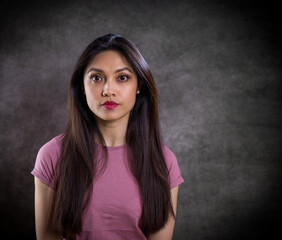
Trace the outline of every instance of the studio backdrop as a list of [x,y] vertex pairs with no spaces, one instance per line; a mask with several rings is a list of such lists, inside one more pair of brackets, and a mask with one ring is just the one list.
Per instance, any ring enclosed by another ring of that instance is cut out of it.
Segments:
[[185,182],[179,188],[177,217],[174,235],[175,240],[209,240],[255,239],[260,235],[266,239],[279,230],[282,209],[281,178],[282,143],[281,128],[281,45],[279,37],[278,10],[270,1],[225,1],[221,0],[153,1],[101,1],[2,1],[0,8],[1,41],[0,58],[0,112],[1,116],[0,135],[1,152],[0,163],[0,200],[1,234],[9,239],[35,239],[34,212],[34,181],[31,173],[39,147],[65,130],[67,93],[73,68],[82,50],[96,37],[109,33],[120,34],[134,42],[150,66],[159,91],[160,118],[164,141],[176,155]]

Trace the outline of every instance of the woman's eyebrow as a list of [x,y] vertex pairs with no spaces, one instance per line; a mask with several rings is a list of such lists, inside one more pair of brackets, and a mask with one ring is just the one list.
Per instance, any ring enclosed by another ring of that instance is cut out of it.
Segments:
[[115,72],[115,73],[120,72],[126,70],[132,73],[133,73],[132,70],[131,70],[127,67],[122,67],[124,68],[117,69]]
[[94,68],[90,68],[87,72],[88,73],[92,71],[101,72],[101,73],[105,71],[102,70],[97,68],[92,67]]
[[[133,71],[127,67],[123,67],[123,68],[118,69],[114,72],[116,73],[126,70],[132,73],[133,73]],[[86,72],[88,73],[92,71],[94,71],[98,72],[103,73],[104,71],[100,69],[92,67],[93,68],[91,68]]]

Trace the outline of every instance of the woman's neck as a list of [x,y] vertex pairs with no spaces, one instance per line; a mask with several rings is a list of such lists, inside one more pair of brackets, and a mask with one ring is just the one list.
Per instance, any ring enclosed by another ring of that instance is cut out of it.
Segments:
[[[96,119],[97,124],[101,133],[102,134],[106,144],[106,146],[117,146],[124,145],[126,142],[126,135],[128,122],[128,118],[126,119],[122,118],[117,120],[111,121],[105,121],[100,119]],[[102,144],[99,141],[98,142],[98,143]],[[97,143],[97,139],[95,140]]]

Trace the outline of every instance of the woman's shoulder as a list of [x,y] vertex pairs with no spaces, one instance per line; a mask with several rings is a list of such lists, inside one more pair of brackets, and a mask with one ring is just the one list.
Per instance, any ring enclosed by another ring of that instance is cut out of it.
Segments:
[[162,143],[162,149],[165,160],[167,164],[168,168],[170,168],[173,163],[176,162],[177,162],[177,160],[176,156],[172,150],[164,143]]
[[63,134],[61,134],[54,137],[43,145],[39,150],[37,156],[37,162],[49,162],[53,164],[56,164],[60,156],[62,147]]
[[62,149],[61,148],[63,137],[64,134],[60,134],[52,138],[52,139],[48,141],[44,144],[42,146],[39,150],[39,153],[44,154],[50,154],[54,152],[58,152]]
[[172,151],[170,147],[169,147],[164,143],[162,143],[162,150],[165,158],[166,157],[175,157],[175,155],[173,151]]

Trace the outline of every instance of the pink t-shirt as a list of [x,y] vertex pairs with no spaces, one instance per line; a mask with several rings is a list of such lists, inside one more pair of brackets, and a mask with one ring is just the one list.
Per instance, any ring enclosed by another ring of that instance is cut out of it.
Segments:
[[[141,215],[141,202],[138,184],[130,170],[127,161],[126,150],[127,144],[114,147],[107,147],[108,151],[108,161],[106,171],[94,180],[93,187],[93,195],[88,209],[83,219],[83,229],[81,234],[76,238],[79,240],[93,239],[112,240],[132,240],[147,239],[138,226],[139,219]],[[62,135],[59,135],[41,147],[38,153],[34,169],[31,173],[43,182],[54,189],[53,175],[60,156],[62,139]],[[175,155],[165,144],[163,148],[165,158],[169,172],[170,186],[172,188],[176,187],[184,181],[181,174]],[[97,144],[100,148],[102,146]]]

